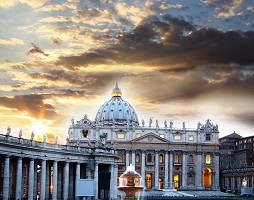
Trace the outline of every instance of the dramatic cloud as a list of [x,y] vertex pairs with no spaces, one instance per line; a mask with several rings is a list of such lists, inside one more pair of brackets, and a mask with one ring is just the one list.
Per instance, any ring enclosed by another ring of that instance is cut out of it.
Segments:
[[172,68],[172,66],[188,66],[217,63],[235,63],[244,64],[244,65],[253,63],[254,57],[252,50],[254,47],[254,31],[223,31],[211,28],[206,28],[196,29],[194,25],[184,20],[172,17],[173,16],[164,16],[162,20],[157,19],[149,20],[149,19],[138,26],[130,33],[128,33],[119,38],[118,44],[109,46],[103,49],[95,49],[90,52],[79,55],[66,57],[60,57],[57,63],[71,69],[78,66],[86,66],[106,63],[111,64],[139,64],[145,66],[162,66]]
[[33,43],[31,43],[32,47],[28,50],[27,55],[34,54],[41,54],[45,56],[49,56],[49,54],[45,53],[41,48],[37,46]]
[[36,95],[30,94],[32,95],[24,95],[12,97],[0,97],[0,105],[5,107],[19,110],[27,112],[29,116],[30,115],[36,119],[55,119],[59,116],[54,109],[55,108],[51,105],[43,102],[44,98],[42,95]]
[[24,43],[24,41],[16,38],[12,38],[9,40],[1,40],[0,38],[0,46],[1,44],[6,45],[23,45]]
[[189,128],[196,126],[197,122],[210,118],[219,125],[221,136],[233,131],[251,134],[253,131],[254,99],[254,55],[253,6],[251,1],[221,0],[204,0],[175,2],[146,0],[132,1],[65,0],[61,1],[38,0],[16,0],[0,1],[0,23],[4,28],[1,33],[0,48],[1,75],[0,80],[0,124],[5,130],[9,123],[15,129],[23,128],[29,137],[36,123],[40,123],[45,126],[45,132],[50,140],[54,140],[57,134],[64,144],[71,117],[78,119],[87,113],[92,120],[100,106],[111,97],[111,92],[117,80],[125,98],[133,106],[139,115],[139,119],[152,117],[161,121],[173,119],[176,127],[184,121]]
[[63,43],[63,39],[62,41],[59,37],[51,37],[52,42],[57,45],[61,45]]

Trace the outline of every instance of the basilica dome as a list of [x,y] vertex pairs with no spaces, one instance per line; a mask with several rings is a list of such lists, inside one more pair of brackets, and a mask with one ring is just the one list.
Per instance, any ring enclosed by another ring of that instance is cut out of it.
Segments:
[[112,92],[112,98],[108,101],[103,104],[98,111],[95,118],[96,124],[111,125],[116,125],[120,126],[123,125],[123,126],[128,124],[134,126],[138,126],[139,122],[138,123],[138,118],[136,113],[132,106],[127,102],[122,99],[122,93],[116,82],[116,85]]

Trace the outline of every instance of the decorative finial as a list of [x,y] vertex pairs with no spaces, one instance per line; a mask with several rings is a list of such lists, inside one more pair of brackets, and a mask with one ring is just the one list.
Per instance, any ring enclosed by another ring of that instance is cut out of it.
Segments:
[[118,84],[117,81],[115,87],[112,92],[112,97],[121,97],[122,95],[121,89],[118,87]]

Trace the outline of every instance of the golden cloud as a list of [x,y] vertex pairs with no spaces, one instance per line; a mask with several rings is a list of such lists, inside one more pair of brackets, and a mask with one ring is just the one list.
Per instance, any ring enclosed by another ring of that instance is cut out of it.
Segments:
[[24,45],[24,41],[20,39],[14,38],[9,39],[11,40],[4,40],[0,39],[0,44],[7,45]]

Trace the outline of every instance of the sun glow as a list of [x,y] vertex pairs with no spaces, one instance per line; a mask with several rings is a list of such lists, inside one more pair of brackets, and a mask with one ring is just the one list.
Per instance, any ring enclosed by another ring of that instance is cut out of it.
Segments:
[[48,121],[44,120],[38,120],[33,122],[32,130],[34,131],[36,137],[38,135],[42,135],[46,134],[48,123],[49,125]]

